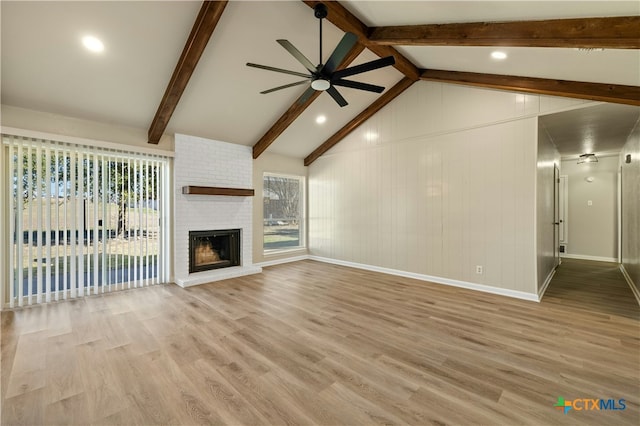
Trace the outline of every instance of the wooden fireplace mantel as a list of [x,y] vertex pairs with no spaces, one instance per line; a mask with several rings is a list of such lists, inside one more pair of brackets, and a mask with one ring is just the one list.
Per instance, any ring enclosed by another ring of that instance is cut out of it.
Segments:
[[199,186],[182,186],[182,194],[205,195],[211,195],[234,196],[254,196],[254,189],[230,188],[219,187]]

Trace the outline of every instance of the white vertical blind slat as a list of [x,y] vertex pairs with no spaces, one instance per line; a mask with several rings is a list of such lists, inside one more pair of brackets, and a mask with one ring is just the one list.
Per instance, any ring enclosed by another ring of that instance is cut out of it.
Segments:
[[76,255],[77,243],[77,214],[76,184],[76,153],[72,151],[71,153],[70,170],[70,180],[71,184],[69,205],[70,235],[69,243],[70,245],[70,284],[70,297],[75,298],[77,294],[76,281],[77,274],[76,263],[77,259]]
[[[139,282],[139,269],[138,258],[136,250],[136,242],[138,239],[137,232],[138,230],[135,226],[135,217],[132,217],[131,223],[133,230],[134,234],[133,241],[131,238],[131,233],[129,236],[129,241],[133,254],[133,263],[132,267],[133,279],[134,287],[137,287]],[[133,187],[134,189],[138,188],[138,161],[133,160]],[[140,210],[139,197],[137,200],[137,196],[134,196],[133,203],[137,208],[138,213]],[[130,190],[130,194],[134,194],[133,190]],[[130,256],[130,264],[132,260]]]
[[28,271],[27,294],[27,302],[30,306],[32,302],[33,274],[33,243],[34,245],[33,236],[33,202],[34,198],[33,193],[33,158],[32,147],[28,146],[27,171],[27,175],[28,183],[27,187],[28,201],[28,219],[27,223],[28,235],[28,254],[27,263]]
[[154,285],[159,274],[155,268],[156,258],[160,255],[161,249],[160,251],[159,241],[160,235],[156,228],[158,224],[159,212],[159,207],[156,200],[155,171],[155,160],[151,160],[151,164],[150,177],[151,193],[150,198],[154,209],[155,215],[149,220],[151,221],[150,228],[155,236],[156,238],[155,247],[152,247],[151,252],[152,254],[150,259],[152,272],[150,284]]
[[69,269],[67,258],[68,245],[70,240],[68,222],[68,203],[70,195],[69,191],[68,178],[70,178],[67,169],[66,164],[70,164],[71,159],[68,151],[63,151],[63,174],[64,196],[64,213],[63,238],[64,242],[63,271],[63,298],[66,299],[69,292],[67,288],[70,283],[68,279]]
[[[161,192],[163,189],[159,184],[159,176],[162,170],[158,170],[157,173],[158,177],[155,181],[157,186],[156,187],[156,193],[159,194],[158,199],[158,227],[159,231],[158,244],[159,244],[158,251],[160,253],[164,251],[164,240],[165,236],[163,234],[163,215],[164,197]],[[159,262],[157,270],[158,278],[159,282],[164,282],[164,274],[161,267]]]
[[35,159],[36,165],[36,181],[34,185],[34,198],[33,203],[36,210],[36,219],[37,223],[36,228],[37,233],[35,241],[36,245],[36,254],[37,258],[35,263],[37,267],[36,273],[37,281],[37,286],[36,299],[37,303],[42,303],[43,283],[43,278],[42,269],[43,265],[42,261],[43,257],[43,232],[42,234],[43,226],[43,216],[44,202],[42,194],[42,173],[41,148],[37,146]]
[[146,173],[145,169],[146,165],[146,160],[140,160],[140,174],[139,178],[140,184],[140,198],[141,200],[139,214],[139,227],[140,236],[138,240],[139,242],[140,270],[141,286],[146,286],[146,255],[145,250],[147,241],[143,234],[144,230],[148,232],[148,228],[145,223],[145,220],[147,216],[148,208],[146,184]]
[[147,214],[145,216],[145,227],[147,231],[147,238],[144,239],[145,247],[145,285],[150,285],[150,259],[149,252],[150,254],[149,240],[150,232],[149,215],[151,203],[150,205],[149,171],[150,163],[148,160],[145,160],[145,165],[144,169],[145,173],[145,190],[146,210]]
[[107,242],[109,237],[108,232],[109,219],[108,210],[109,205],[107,193],[107,158],[104,156],[101,157],[101,173],[102,209],[102,253],[101,257],[102,261],[102,266],[100,271],[102,275],[102,284],[101,293],[104,293],[109,284],[107,280],[107,270],[108,266],[106,257],[107,253]]
[[55,229],[54,240],[55,247],[54,268],[53,273],[55,277],[55,300],[59,300],[61,288],[60,287],[60,262],[59,264],[60,256],[60,216],[59,205],[60,195],[59,176],[60,162],[59,151],[56,146],[54,153],[54,159],[53,159],[55,166],[54,170],[55,176],[54,178],[55,182],[54,202],[56,207],[54,217],[55,222],[54,231]]
[[45,172],[45,178],[46,202],[44,203],[45,207],[45,231],[46,239],[42,239],[44,244],[46,241],[46,270],[44,283],[46,287],[46,302],[51,302],[51,285],[52,275],[51,267],[52,253],[51,230],[52,189],[51,186],[51,150],[46,148],[45,159],[45,163],[46,167]]
[[77,166],[78,182],[78,191],[76,201],[76,212],[78,224],[76,246],[78,258],[77,262],[78,271],[77,290],[80,297],[84,296],[85,280],[85,248],[84,244],[85,238],[85,199],[85,164],[86,164],[84,152],[80,152],[78,158]]
[[[152,161],[151,178],[151,196],[153,205],[158,217],[155,217],[152,226],[155,235],[159,238],[161,234],[155,229],[159,224],[159,207],[157,201],[155,189],[157,188],[156,183],[157,175],[156,171],[157,163],[156,161]],[[156,263],[156,259],[160,253],[160,247],[158,241],[158,246],[155,251],[156,251],[157,255],[151,257],[151,267],[153,271],[156,271],[155,267]],[[152,278],[151,284],[156,284],[159,274],[155,273]]]
[[[114,279],[115,289],[118,290],[118,268],[120,257],[119,251],[116,251],[115,257],[113,255],[114,263]],[[113,200],[118,204],[114,206],[116,213],[116,221],[115,226],[116,230],[114,238],[117,240],[119,236],[120,227],[118,215],[118,206],[120,201],[117,197]],[[113,164],[109,167],[113,167],[114,173],[118,173],[118,163],[116,163],[114,158]],[[112,183],[115,188],[119,187],[118,186],[118,182],[116,181]],[[111,173],[108,175],[111,176]]]
[[93,228],[91,231],[93,235],[92,242],[93,240],[93,282],[94,286],[93,293],[98,295],[98,290],[99,262],[98,264],[100,234],[99,221],[99,195],[98,191],[99,169],[98,154],[93,154],[93,171],[92,175],[93,189],[93,195],[92,199],[93,203],[93,217],[94,215]]
[[124,264],[125,256],[125,249],[124,245],[126,232],[124,219],[126,212],[124,212],[126,205],[126,200],[124,199],[126,194],[125,187],[125,162],[120,162],[121,189],[120,196],[123,200],[119,200],[119,207],[122,211],[121,213],[119,212],[118,220],[120,220],[120,213],[122,216],[122,222],[118,224],[118,227],[121,232],[119,236],[123,240],[119,242],[119,252],[120,262],[119,269],[117,269],[117,273],[123,277],[118,281],[120,284],[120,289],[124,289],[125,283],[124,277],[125,263]]
[[[169,172],[167,167],[162,167],[161,173],[162,177],[158,187],[162,189],[162,194],[161,201],[163,206],[162,213],[162,229],[161,236],[162,234],[163,252],[165,254],[169,252],[169,237],[168,239],[169,231],[169,202],[168,204],[169,196],[169,178],[168,174]],[[162,272],[162,282],[168,281],[169,277],[169,262],[163,262],[159,269],[161,268]]]
[[9,304],[12,309],[15,303],[15,281],[16,269],[21,267],[21,263],[17,262],[16,258],[21,259],[17,252],[16,248],[19,247],[14,217],[16,209],[15,200],[20,196],[17,184],[19,182],[17,178],[17,166],[15,158],[17,158],[16,147],[12,144],[8,147],[9,172],[10,176],[9,183],[11,186],[16,181],[16,191],[17,197],[10,193],[9,200],[9,210],[10,214],[9,219],[9,240],[10,245],[9,256]]
[[128,288],[131,288],[132,274],[131,247],[132,222],[131,213],[131,204],[132,200],[131,191],[131,183],[132,179],[131,166],[131,159],[127,159],[127,202],[126,206],[127,223],[126,244],[127,250],[127,265],[128,271],[127,280]]
[[19,306],[23,306],[24,297],[24,248],[23,250],[24,236],[23,226],[24,194],[25,190],[23,176],[24,172],[23,165],[23,156],[24,154],[22,145],[20,144],[17,149],[17,165],[16,212],[16,241],[17,245],[16,250],[16,259],[18,287],[18,292],[17,297]]

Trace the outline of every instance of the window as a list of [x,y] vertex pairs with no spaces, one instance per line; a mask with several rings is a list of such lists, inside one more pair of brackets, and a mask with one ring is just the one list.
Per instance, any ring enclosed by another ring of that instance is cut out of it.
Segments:
[[1,281],[6,284],[2,290],[10,307],[26,305],[166,282],[168,278],[168,247],[167,158],[156,155],[136,154],[100,148],[30,138],[2,135],[9,164],[5,172],[9,187],[9,239],[5,242],[9,260],[8,276]]
[[265,174],[263,180],[263,204],[264,234],[263,245],[265,252],[305,247],[304,234],[304,177],[269,174]]

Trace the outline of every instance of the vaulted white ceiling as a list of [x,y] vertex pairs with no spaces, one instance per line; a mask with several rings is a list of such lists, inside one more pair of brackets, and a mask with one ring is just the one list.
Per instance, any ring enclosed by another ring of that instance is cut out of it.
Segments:
[[[2,39],[1,100],[3,104],[144,129],[149,127],[201,5],[194,1],[33,2],[1,1]],[[305,86],[299,86],[264,95],[259,91],[296,81],[297,77],[246,67],[246,61],[300,71],[305,71],[275,40],[287,39],[315,63],[318,59],[318,22],[310,8],[300,1],[232,1],[227,6],[166,129],[166,133],[182,133],[253,146],[304,90]],[[491,59],[489,53],[496,49],[484,47],[418,47],[398,46],[399,50],[420,68],[438,69],[622,84],[640,86],[640,51],[613,49],[595,52],[548,48],[505,48],[509,58],[499,62]],[[640,2],[592,1],[497,1],[343,1],[343,5],[368,26],[636,15],[640,14]],[[324,93],[269,147],[269,151],[303,158],[374,101],[379,95],[341,87],[341,92],[350,104],[342,109]],[[403,75],[392,67],[360,75],[357,79],[391,88]],[[325,60],[344,33],[325,20],[323,49]],[[80,40],[86,33],[98,37],[105,43],[105,52],[94,54],[84,49]],[[365,50],[353,64],[376,59],[374,54]],[[322,113],[328,119],[319,126],[314,119]]]

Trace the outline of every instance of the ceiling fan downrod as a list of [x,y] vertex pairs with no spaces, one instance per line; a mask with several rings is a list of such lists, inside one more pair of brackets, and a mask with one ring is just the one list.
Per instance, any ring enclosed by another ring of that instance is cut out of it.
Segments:
[[314,8],[314,16],[319,19],[319,62],[318,69],[321,69],[322,65],[323,58],[322,49],[322,38],[323,34],[322,29],[322,20],[327,17],[328,13],[326,6],[322,3],[317,3]]

